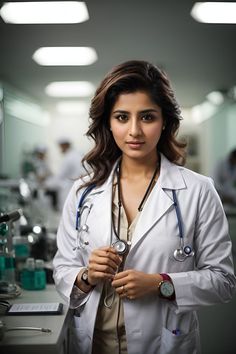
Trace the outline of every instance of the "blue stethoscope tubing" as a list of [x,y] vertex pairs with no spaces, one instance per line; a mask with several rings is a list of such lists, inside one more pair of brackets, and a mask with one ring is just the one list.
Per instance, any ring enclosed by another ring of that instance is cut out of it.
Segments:
[[95,184],[91,184],[93,185],[88,186],[83,192],[79,201],[78,208],[77,206],[76,221],[76,230],[80,229],[79,228],[80,219],[82,214],[84,201],[88,194],[95,188]]
[[184,242],[183,223],[179,205],[176,194],[175,190],[172,190],[174,205],[176,213],[179,231],[180,243],[179,248],[177,248],[174,252],[174,258],[178,261],[182,262],[183,261],[187,258],[191,256],[194,256],[194,252],[191,246],[187,245],[185,247]]
[[[172,190],[173,199],[175,208],[178,226],[179,232],[180,241],[179,248],[177,248],[174,252],[174,256],[175,260],[181,262],[185,261],[188,257],[193,256],[194,256],[194,251],[191,246],[187,245],[185,247],[184,242],[184,240],[183,223],[179,205],[176,194],[175,190]],[[76,214],[76,229],[79,233],[80,229],[80,220],[82,215],[84,202],[89,193],[97,186],[95,184],[91,184],[93,185],[88,186],[83,192],[79,201]],[[77,250],[77,247],[73,248]],[[87,241],[86,246],[88,243]]]

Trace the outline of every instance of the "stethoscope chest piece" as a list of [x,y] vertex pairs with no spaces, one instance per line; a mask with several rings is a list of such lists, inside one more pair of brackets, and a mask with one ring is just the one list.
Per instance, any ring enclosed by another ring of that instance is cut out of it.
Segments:
[[186,258],[194,256],[194,252],[190,246],[184,246],[186,247],[181,247],[176,249],[174,252],[174,257],[176,261],[182,262],[186,260]]
[[129,245],[126,241],[122,240],[118,240],[112,245],[119,255],[124,255],[128,253],[129,249]]
[[194,252],[190,246],[185,246],[184,249],[184,253],[188,256],[194,256]]

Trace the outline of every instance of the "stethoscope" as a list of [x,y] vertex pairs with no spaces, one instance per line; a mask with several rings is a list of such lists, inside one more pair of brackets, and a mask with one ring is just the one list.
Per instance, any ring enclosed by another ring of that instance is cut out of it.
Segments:
[[[77,210],[76,215],[76,229],[78,233],[76,240],[76,245],[72,250],[83,249],[89,245],[89,239],[84,237],[84,234],[88,235],[89,228],[86,223],[93,204],[88,205],[84,203],[87,196],[95,187],[94,183],[85,189],[79,201]],[[178,226],[180,239],[178,248],[174,250],[173,255],[175,260],[179,262],[184,262],[188,257],[193,257],[195,253],[191,246],[184,244],[183,225],[181,214],[175,190],[172,190],[173,199],[175,208]],[[116,250],[119,255],[126,255],[128,252],[130,247],[130,243],[131,242],[119,239],[119,221],[118,223],[118,228],[115,233],[116,241],[112,245]],[[83,225],[81,225],[81,220],[82,214],[87,211],[86,217]],[[119,209],[118,221],[120,219],[120,207]]]
[[[93,204],[89,205],[85,204],[85,200],[88,194],[96,187],[93,183],[92,185],[88,186],[83,192],[81,197],[79,201],[76,213],[76,229],[78,234],[76,238],[76,244],[73,250],[82,249],[89,245],[89,239],[84,237],[85,234],[88,235],[89,228],[87,224],[86,225],[87,219],[92,208]],[[87,211],[87,213],[84,224],[82,226],[81,224],[81,220],[82,216],[85,211]]]
[[179,231],[180,242],[179,247],[175,250],[174,251],[173,255],[176,261],[182,262],[186,260],[189,257],[193,257],[195,253],[191,246],[187,245],[184,245],[183,226],[183,224],[180,210],[176,194],[175,190],[172,190],[174,205],[176,213]]
[[[90,193],[95,187],[94,183],[85,189],[79,201],[76,214],[76,229],[78,233],[76,240],[76,244],[73,250],[82,249],[89,245],[89,240],[84,235],[88,235],[89,228],[86,222],[87,222],[88,217],[93,205],[94,204],[89,205],[85,204],[85,200],[89,193]],[[119,236],[120,231],[118,230],[115,232],[116,240],[112,245],[120,256],[121,255],[127,254],[130,246],[130,243],[120,239]],[[83,225],[81,225],[82,214],[84,213],[87,212]],[[119,214],[118,218],[120,221],[120,206],[119,209]],[[120,222],[118,222],[118,225],[120,225]]]

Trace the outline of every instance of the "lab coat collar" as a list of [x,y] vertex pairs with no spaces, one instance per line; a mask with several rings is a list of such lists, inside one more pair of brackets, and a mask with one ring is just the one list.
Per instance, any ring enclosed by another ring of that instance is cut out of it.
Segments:
[[161,166],[159,180],[159,185],[160,185],[162,189],[182,189],[186,188],[186,184],[181,172],[181,167],[176,165],[172,163],[162,154],[160,154],[161,158]]

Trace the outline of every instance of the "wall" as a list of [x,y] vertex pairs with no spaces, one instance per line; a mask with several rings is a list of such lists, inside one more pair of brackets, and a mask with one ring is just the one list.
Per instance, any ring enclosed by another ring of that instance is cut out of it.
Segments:
[[213,170],[215,165],[218,161],[226,156],[232,148],[236,146],[236,107],[235,103],[230,102],[226,102],[224,105],[220,106],[217,112],[208,119],[202,122],[199,126],[200,158],[202,165],[202,173],[208,175],[212,175]]
[[9,176],[11,178],[18,178],[21,174],[21,166],[23,153],[32,150],[36,144],[46,139],[46,130],[48,121],[45,117],[43,111],[39,105],[32,99],[6,84],[3,84],[3,98],[2,102],[3,112],[3,122],[1,125],[1,131],[0,131],[2,139],[0,141],[1,157],[1,174]]

